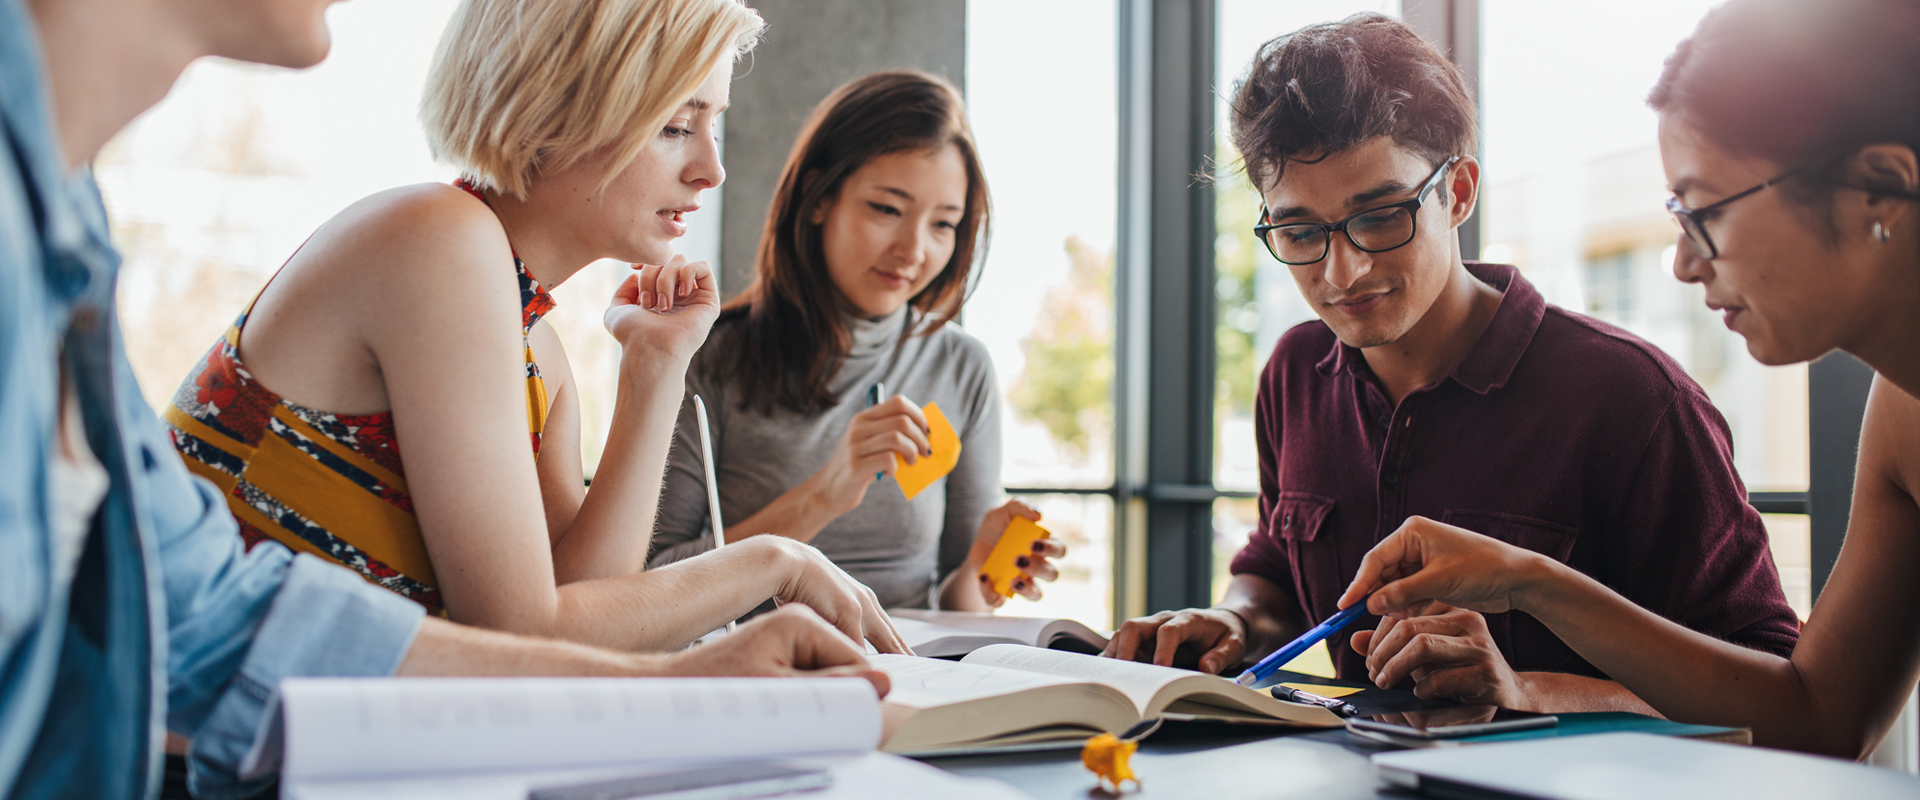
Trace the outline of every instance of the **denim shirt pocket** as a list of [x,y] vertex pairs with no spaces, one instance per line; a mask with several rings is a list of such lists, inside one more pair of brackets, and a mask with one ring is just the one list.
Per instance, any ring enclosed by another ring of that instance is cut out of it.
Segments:
[[[1565,564],[1571,554],[1579,530],[1573,527],[1521,515],[1492,511],[1449,509],[1442,515],[1441,522],[1479,533],[1511,545],[1543,554]],[[1544,651],[1535,645],[1515,650],[1514,631],[1517,626],[1529,632],[1522,641],[1559,641],[1542,624],[1530,617],[1509,612],[1486,615],[1488,629],[1496,644],[1516,671],[1552,670],[1571,660],[1572,651],[1562,644]]]
[[1314,592],[1319,582],[1331,580],[1337,582],[1342,578],[1333,541],[1320,541],[1320,534],[1336,504],[1334,498],[1298,491],[1281,491],[1269,519],[1269,528],[1283,544],[1289,561],[1296,590],[1303,608],[1315,620],[1323,617],[1314,606]]

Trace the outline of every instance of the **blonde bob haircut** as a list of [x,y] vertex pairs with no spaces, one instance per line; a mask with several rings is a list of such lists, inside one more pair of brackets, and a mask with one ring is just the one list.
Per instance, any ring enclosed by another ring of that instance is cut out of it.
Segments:
[[604,189],[661,130],[712,71],[751,50],[764,23],[756,13],[737,0],[464,0],[454,12],[437,49],[419,112],[433,156],[460,169],[471,182],[523,199],[533,178],[541,172],[563,170],[599,153],[609,155],[609,169],[599,185]]

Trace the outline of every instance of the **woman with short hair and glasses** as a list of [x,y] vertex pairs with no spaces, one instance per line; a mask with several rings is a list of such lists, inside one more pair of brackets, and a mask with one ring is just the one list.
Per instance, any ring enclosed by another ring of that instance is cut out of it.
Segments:
[[1788,0],[1735,0],[1711,13],[1670,58],[1649,102],[1660,115],[1660,151],[1674,197],[1668,205],[1684,229],[1673,268],[1677,279],[1704,286],[1706,300],[1764,364],[1807,362],[1838,348],[1861,359],[1877,372],[1866,411],[1846,542],[1795,649],[1785,657],[1728,645],[1638,607],[1590,578],[1498,541],[1423,518],[1413,518],[1369,553],[1339,605],[1367,601],[1372,612],[1398,615],[1434,600],[1485,612],[1522,611],[1543,623],[1587,659],[1662,713],[1678,721],[1753,728],[1756,744],[1859,758],[1872,750],[1901,710],[1920,672],[1920,410],[1920,151],[1920,5],[1908,0],[1849,0],[1816,4]]

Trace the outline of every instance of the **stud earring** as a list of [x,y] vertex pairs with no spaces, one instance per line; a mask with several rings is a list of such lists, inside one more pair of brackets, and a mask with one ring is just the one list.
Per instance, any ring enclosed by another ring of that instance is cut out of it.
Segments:
[[1883,244],[1889,241],[1890,236],[1890,232],[1887,227],[1877,220],[1873,224],[1872,231],[1872,235],[1875,241]]

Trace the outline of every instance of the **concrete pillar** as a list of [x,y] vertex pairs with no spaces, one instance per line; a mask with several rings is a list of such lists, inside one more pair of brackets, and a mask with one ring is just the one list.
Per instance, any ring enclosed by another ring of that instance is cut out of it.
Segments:
[[749,0],[768,23],[762,42],[737,70],[723,132],[727,179],[721,188],[721,285],[724,295],[730,298],[752,281],[755,255],[770,199],[799,128],[815,105],[836,87],[853,78],[876,70],[910,68],[942,75],[964,90],[966,0]]

